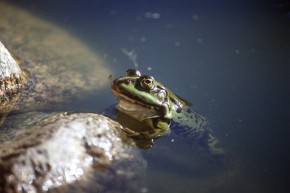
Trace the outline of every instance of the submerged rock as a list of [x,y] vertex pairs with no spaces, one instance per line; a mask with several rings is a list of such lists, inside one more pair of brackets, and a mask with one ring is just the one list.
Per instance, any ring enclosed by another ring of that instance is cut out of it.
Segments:
[[106,117],[91,113],[54,113],[50,114],[38,113],[29,113],[25,114],[9,117],[1,128],[0,136],[6,136],[6,138],[0,137],[2,139],[0,149],[0,192],[10,193],[27,192],[68,192],[72,193],[91,192],[108,192],[112,193],[116,192],[139,192],[146,166],[146,163],[137,149],[133,146],[134,142],[128,139],[120,130],[122,126]]
[[96,92],[110,82],[108,78],[111,73],[104,61],[83,42],[68,32],[54,24],[35,16],[28,11],[12,5],[7,2],[0,1],[0,40],[11,53],[20,66],[21,70],[27,72],[27,83],[21,92],[19,102],[13,107],[12,112],[18,113],[38,110],[36,111],[51,109],[59,109],[63,104],[83,99],[89,95]]

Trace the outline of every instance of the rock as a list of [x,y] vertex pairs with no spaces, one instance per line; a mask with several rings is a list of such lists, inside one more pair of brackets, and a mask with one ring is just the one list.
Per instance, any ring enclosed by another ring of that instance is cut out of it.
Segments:
[[10,54],[8,50],[4,47],[4,46],[0,41],[0,110],[0,126],[4,120],[6,116],[11,110],[14,106],[18,100],[19,96],[19,92],[20,90],[23,86],[25,82],[25,77],[23,72],[22,74],[22,71],[19,66]]
[[146,163],[140,153],[134,146],[134,142],[126,138],[120,130],[122,126],[108,118],[101,115],[90,113],[54,113],[50,114],[38,113],[28,113],[20,115],[8,117],[1,129],[0,136],[6,136],[5,141],[1,140],[0,151],[0,192],[10,193],[31,192],[67,192],[71,193],[92,192],[112,193],[123,192],[139,192],[146,165]]
[[[51,23],[44,21],[25,10],[11,5],[6,1],[0,1],[0,40],[10,52],[13,59],[1,43],[0,90],[0,193],[46,192],[79,193],[97,192],[107,193],[140,192],[144,172],[146,167],[146,163],[132,140],[128,139],[121,131],[122,126],[106,117],[91,113],[54,113],[48,114],[30,111],[53,111],[61,108],[65,104],[83,99],[98,91],[109,82],[110,71],[99,57],[81,41],[66,31]],[[3,124],[4,118],[10,111],[11,113]]]
[[2,95],[11,94],[16,92],[21,88],[22,82],[21,78],[22,74],[22,71],[19,66],[16,62],[12,57],[9,52],[0,41],[0,95]]

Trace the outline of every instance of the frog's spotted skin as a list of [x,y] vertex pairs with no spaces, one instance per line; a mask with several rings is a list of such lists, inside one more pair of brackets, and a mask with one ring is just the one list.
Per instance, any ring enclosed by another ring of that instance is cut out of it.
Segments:
[[188,128],[184,130],[184,133],[186,133],[191,136],[196,136],[200,135],[205,132],[204,131],[208,130],[208,124],[205,118],[200,115],[194,111],[189,107],[185,106],[180,113],[175,112],[173,119],[173,121],[179,125]]
[[223,154],[223,150],[215,147],[218,141],[212,134],[212,132],[208,127],[207,121],[200,115],[188,106],[186,101],[174,94],[161,83],[157,81],[151,76],[143,75],[137,70],[133,69],[129,69],[125,76],[119,78],[113,81],[112,86],[112,91],[118,98],[118,107],[119,112],[123,113],[139,122],[143,123],[143,128],[138,127],[136,128],[130,128],[127,132],[133,136],[142,139],[150,139],[153,145],[153,139],[160,137],[168,133],[170,129],[183,134],[194,138],[197,144],[201,144],[212,154]]
[[174,131],[175,133],[183,135],[195,139],[196,143],[205,147],[211,154],[216,155],[223,155],[224,153],[223,149],[216,147],[216,146],[219,142],[217,138],[213,136],[212,132],[213,131],[209,128],[208,123],[204,117],[195,112],[192,108],[185,106],[180,113],[175,113],[172,120],[173,120],[170,125],[170,129]]

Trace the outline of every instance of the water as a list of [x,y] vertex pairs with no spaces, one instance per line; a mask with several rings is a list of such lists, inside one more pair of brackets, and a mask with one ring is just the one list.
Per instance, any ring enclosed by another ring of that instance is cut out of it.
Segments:
[[[165,84],[176,93],[190,101],[199,112],[207,118],[230,158],[231,163],[225,166],[216,166],[207,159],[201,158],[187,142],[177,137],[168,136],[157,141],[156,147],[143,153],[148,162],[148,175],[147,184],[140,192],[239,192],[255,193],[278,192],[282,193],[290,191],[289,153],[290,147],[289,100],[289,75],[290,29],[289,4],[285,1],[193,1],[188,0],[172,1],[133,0],[119,1],[105,0],[93,1],[41,1],[29,0],[24,3],[20,1],[12,1],[37,15],[58,24],[83,40],[99,55],[103,56],[109,67],[114,70],[113,78],[123,74],[127,68],[138,67],[143,73],[152,75]],[[99,111],[116,101],[108,87],[106,90],[71,108],[84,111]]]

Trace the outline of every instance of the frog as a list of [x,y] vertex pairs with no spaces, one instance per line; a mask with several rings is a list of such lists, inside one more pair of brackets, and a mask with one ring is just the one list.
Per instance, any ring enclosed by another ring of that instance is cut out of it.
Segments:
[[123,122],[128,123],[129,118],[134,123],[133,126],[125,126],[127,134],[138,141],[140,146],[144,148],[149,148],[153,146],[155,140],[165,135],[168,135],[172,130],[176,130],[176,133],[192,138],[196,141],[197,144],[201,144],[206,151],[213,155],[224,155],[224,150],[217,146],[219,140],[213,135],[213,131],[209,127],[206,118],[199,114],[192,108],[190,103],[172,92],[162,83],[154,79],[154,76],[144,75],[137,69],[128,69],[124,75],[112,81],[111,89],[113,93],[117,98],[118,102],[116,107],[118,112],[118,120],[126,120]]

